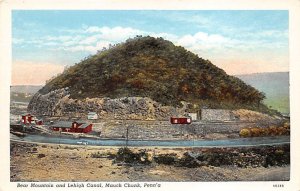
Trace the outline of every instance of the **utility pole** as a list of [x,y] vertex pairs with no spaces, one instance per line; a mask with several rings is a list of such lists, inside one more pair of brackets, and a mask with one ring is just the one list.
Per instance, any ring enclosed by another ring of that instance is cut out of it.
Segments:
[[129,134],[128,136],[129,132],[129,129],[127,124],[126,127],[126,147],[128,147],[128,138]]

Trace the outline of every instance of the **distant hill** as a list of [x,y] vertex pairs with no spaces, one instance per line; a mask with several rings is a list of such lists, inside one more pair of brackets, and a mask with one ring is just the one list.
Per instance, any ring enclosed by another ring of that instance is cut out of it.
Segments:
[[243,75],[235,76],[241,79],[245,82],[256,88],[260,91],[264,92],[266,94],[266,98],[264,101],[265,104],[283,113],[289,113],[289,72],[278,72],[274,73],[259,73],[255,74]]
[[15,86],[11,86],[10,89],[11,92],[29,94],[34,94],[44,86],[38,85],[17,85]]
[[35,93],[39,91],[38,90],[42,88],[43,86],[25,85],[18,85],[16,86],[11,86],[10,89],[10,97],[11,101],[25,102],[29,102]]
[[144,97],[148,97],[164,105],[180,106],[182,101],[186,101],[195,105],[192,107],[231,108],[240,108],[259,109],[266,108],[261,104],[264,98],[264,94],[234,76],[229,76],[221,69],[212,64],[209,60],[204,59],[180,46],[175,46],[173,43],[162,38],[144,37],[139,36],[133,39],[129,39],[125,42],[112,46],[108,49],[100,51],[96,54],[85,59],[64,71],[61,75],[49,80],[46,84],[38,93],[45,94],[57,89],[66,88],[70,91],[70,97],[80,99],[98,97],[108,97],[113,98],[137,96]]

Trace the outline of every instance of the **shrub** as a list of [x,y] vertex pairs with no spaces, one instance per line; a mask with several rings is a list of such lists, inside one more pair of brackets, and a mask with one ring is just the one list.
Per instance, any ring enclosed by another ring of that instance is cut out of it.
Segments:
[[157,162],[159,164],[163,164],[170,165],[175,164],[177,161],[177,155],[174,153],[170,153],[172,154],[161,154],[157,156],[154,157],[156,163]]
[[255,128],[250,128],[251,136],[254,137],[262,136],[263,132],[262,134],[262,129],[257,127],[253,127]]
[[282,127],[271,126],[267,128],[261,128],[257,127],[251,128],[245,128],[239,131],[241,132],[239,133],[241,137],[251,137],[268,136],[273,136],[288,135],[290,134],[290,130],[286,127],[288,126]]
[[278,131],[276,127],[275,126],[271,126],[267,129],[269,129],[269,131],[268,135],[275,136],[278,134]]
[[242,137],[250,137],[251,136],[251,132],[249,128],[243,128],[245,129],[241,129],[239,135]]
[[285,122],[283,125],[284,128],[289,129],[290,129],[290,123],[289,122]]
[[261,128],[261,136],[266,136],[270,133],[269,132],[268,128]]
[[277,128],[278,130],[278,135],[285,135],[287,131],[288,130],[283,127],[279,127]]
[[118,150],[115,162],[135,163],[148,164],[150,164],[151,163],[149,155],[146,151],[147,150],[142,150],[136,153],[130,150],[129,148],[125,147],[123,148],[121,148]]

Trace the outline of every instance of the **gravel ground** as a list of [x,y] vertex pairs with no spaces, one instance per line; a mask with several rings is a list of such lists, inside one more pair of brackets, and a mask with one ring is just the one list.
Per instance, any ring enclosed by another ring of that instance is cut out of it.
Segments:
[[[176,166],[153,163],[146,165],[137,164],[133,165],[114,163],[112,159],[106,156],[110,153],[117,153],[118,148],[82,146],[50,145],[22,143],[11,143],[11,181],[176,181],[255,181],[278,180],[289,180],[290,165],[280,167],[276,166],[266,168],[264,167],[254,167],[243,168],[232,166],[203,166],[195,168],[180,167]],[[165,149],[155,148],[156,154],[174,153],[181,154],[185,152],[185,149]],[[104,157],[94,158],[90,155],[94,153],[99,153]]]

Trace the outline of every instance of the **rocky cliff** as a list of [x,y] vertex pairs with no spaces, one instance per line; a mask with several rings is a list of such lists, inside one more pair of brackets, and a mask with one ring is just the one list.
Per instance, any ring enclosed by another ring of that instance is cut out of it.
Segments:
[[171,106],[163,106],[159,103],[149,98],[145,97],[125,97],[113,99],[107,98],[96,98],[74,99],[70,98],[70,96],[68,88],[61,89],[55,90],[43,95],[37,92],[30,102],[28,107],[28,111],[36,115],[57,116],[80,117],[86,118],[87,114],[92,111],[97,113],[100,118],[129,119],[152,120],[164,120],[169,119],[170,116],[178,114],[183,116],[185,111],[185,105],[181,108],[177,109]]

